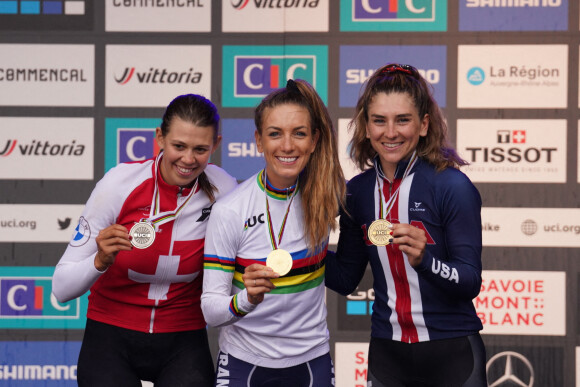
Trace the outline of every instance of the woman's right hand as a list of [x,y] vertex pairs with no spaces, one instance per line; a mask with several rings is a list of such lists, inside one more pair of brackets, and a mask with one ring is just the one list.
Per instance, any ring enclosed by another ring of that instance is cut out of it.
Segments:
[[94,262],[95,268],[100,271],[104,271],[114,263],[116,256],[119,251],[128,251],[132,250],[132,246],[127,228],[118,224],[114,224],[101,230],[96,238],[96,242],[98,247],[98,251],[95,257]]
[[271,268],[261,264],[255,264],[250,265],[246,268],[242,278],[247,291],[248,299],[249,302],[256,305],[263,301],[265,293],[269,293],[276,286],[272,283],[271,279],[280,277]]

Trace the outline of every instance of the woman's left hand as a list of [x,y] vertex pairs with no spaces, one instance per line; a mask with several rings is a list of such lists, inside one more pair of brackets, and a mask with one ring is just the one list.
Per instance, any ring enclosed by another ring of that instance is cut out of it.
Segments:
[[407,254],[409,264],[413,267],[417,267],[422,261],[424,255],[427,239],[425,233],[425,231],[409,224],[402,223],[400,224],[393,224],[393,243],[397,244],[401,251]]

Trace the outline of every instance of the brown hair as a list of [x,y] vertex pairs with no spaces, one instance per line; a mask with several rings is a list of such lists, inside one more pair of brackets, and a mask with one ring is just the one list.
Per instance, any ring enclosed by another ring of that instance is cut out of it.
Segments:
[[337,228],[336,219],[340,205],[344,206],[346,188],[345,181],[338,157],[337,133],[333,125],[326,107],[313,87],[307,82],[303,80],[289,80],[286,87],[274,91],[264,98],[255,110],[255,123],[258,133],[262,134],[263,117],[266,109],[273,108],[280,105],[293,104],[306,108],[309,113],[311,121],[312,135],[318,134],[318,141],[316,147],[300,177],[300,186],[307,241],[310,251],[314,251],[328,236],[328,230]]
[[427,114],[429,118],[429,125],[426,137],[420,137],[417,147],[417,155],[435,166],[440,171],[447,167],[458,167],[467,164],[450,145],[448,139],[448,127],[440,108],[433,97],[430,85],[413,66],[393,64],[388,64],[376,70],[366,83],[364,89],[357,102],[354,118],[350,121],[349,128],[353,133],[350,143],[350,156],[357,166],[362,170],[370,167],[377,153],[372,147],[370,141],[366,136],[366,130],[368,122],[368,107],[375,95],[379,93],[407,93],[413,101],[421,119]]
[[[214,145],[217,143],[219,134],[219,125],[220,117],[214,104],[208,99],[200,95],[194,94],[181,95],[172,100],[165,110],[160,127],[162,136],[166,136],[169,132],[170,125],[173,119],[177,118],[201,127],[211,127],[214,129],[213,136]],[[214,192],[218,192],[218,188],[213,185],[209,180],[204,171],[198,177],[198,183],[200,188],[209,198],[211,202],[215,202],[215,197]]]

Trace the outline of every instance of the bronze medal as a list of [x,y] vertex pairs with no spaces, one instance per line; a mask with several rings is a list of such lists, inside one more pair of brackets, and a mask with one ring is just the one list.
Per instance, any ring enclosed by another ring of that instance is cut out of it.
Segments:
[[392,223],[384,219],[378,219],[371,224],[368,229],[368,238],[370,242],[374,245],[379,246],[385,246],[389,244],[392,237]]

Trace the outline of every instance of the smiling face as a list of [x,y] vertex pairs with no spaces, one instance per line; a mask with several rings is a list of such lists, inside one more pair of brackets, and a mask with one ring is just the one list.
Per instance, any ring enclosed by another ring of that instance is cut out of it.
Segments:
[[176,117],[170,123],[168,133],[163,137],[160,127],[156,129],[156,139],[160,148],[164,150],[163,158],[160,163],[160,169],[161,175],[167,184],[179,186],[188,186],[203,172],[209,161],[210,156],[217,148],[221,139],[220,137],[214,144],[214,127],[210,126],[200,127]]
[[379,93],[372,98],[368,108],[368,120],[366,130],[366,136],[369,140],[374,150],[378,153],[383,171],[388,179],[393,179],[397,164],[410,156],[417,146],[420,137],[426,137],[429,123],[429,116],[419,117],[418,110],[409,94],[405,93]]
[[295,104],[283,104],[271,108],[267,108],[264,112],[261,131],[255,131],[256,142],[259,152],[263,152],[266,163],[266,172],[268,180],[277,188],[286,188],[295,184],[297,177],[306,166],[317,144],[318,136],[312,132],[310,115],[307,109]]

